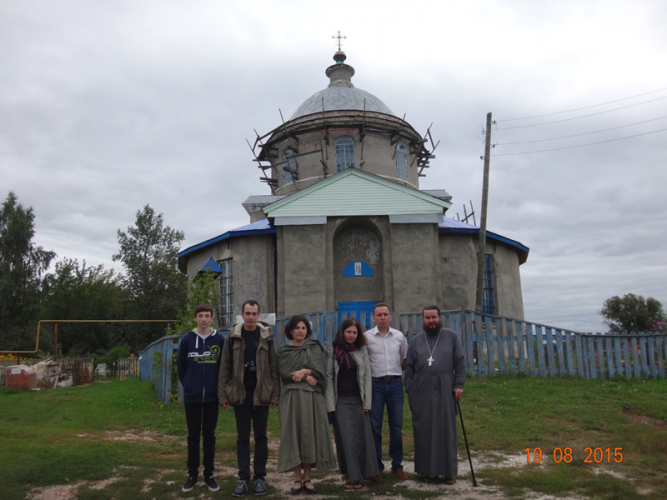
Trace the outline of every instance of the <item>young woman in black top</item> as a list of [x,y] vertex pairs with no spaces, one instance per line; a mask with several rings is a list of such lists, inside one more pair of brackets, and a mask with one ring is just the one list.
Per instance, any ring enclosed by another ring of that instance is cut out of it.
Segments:
[[363,328],[355,318],[348,318],[342,322],[329,350],[326,369],[327,381],[325,395],[328,412],[333,412],[333,422],[339,468],[343,476],[345,489],[360,489],[363,485],[363,478],[373,476],[379,473],[373,440],[369,411],[372,403],[371,389],[372,385],[370,365]]

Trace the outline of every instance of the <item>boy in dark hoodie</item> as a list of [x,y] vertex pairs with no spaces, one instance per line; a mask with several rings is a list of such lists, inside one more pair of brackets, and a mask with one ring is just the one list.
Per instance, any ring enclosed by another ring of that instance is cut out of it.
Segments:
[[195,310],[195,320],[197,327],[195,331],[190,331],[181,338],[177,358],[178,377],[183,387],[185,412],[188,431],[188,458],[187,463],[189,479],[182,488],[182,492],[189,492],[195,487],[198,478],[200,458],[200,435],[203,435],[203,452],[204,480],[210,491],[219,491],[219,486],[213,477],[215,448],[215,430],[217,425],[219,404],[218,395],[218,375],[224,336],[211,327],[213,320],[213,308],[207,304],[200,304]]

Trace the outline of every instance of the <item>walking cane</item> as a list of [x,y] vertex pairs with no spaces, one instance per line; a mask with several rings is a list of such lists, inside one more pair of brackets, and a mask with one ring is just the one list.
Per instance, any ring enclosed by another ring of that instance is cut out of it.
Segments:
[[469,449],[463,421],[461,409],[459,401],[456,401],[456,403],[461,422],[464,438],[468,455],[470,466],[472,477],[473,487],[478,487],[475,477]]

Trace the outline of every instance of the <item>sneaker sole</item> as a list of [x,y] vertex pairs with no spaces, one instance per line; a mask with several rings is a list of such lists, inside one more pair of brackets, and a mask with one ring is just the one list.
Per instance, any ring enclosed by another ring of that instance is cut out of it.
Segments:
[[187,489],[189,488],[182,487],[182,492],[189,492],[195,489],[194,488],[194,487]]
[[220,487],[219,486],[215,488],[213,488],[209,486],[208,487],[209,491],[214,492],[216,492],[220,490]]
[[254,496],[262,496],[267,494],[268,492],[267,491],[260,493],[256,493],[255,491]]
[[232,493],[232,496],[237,498],[241,498],[246,496],[247,493],[239,494]]

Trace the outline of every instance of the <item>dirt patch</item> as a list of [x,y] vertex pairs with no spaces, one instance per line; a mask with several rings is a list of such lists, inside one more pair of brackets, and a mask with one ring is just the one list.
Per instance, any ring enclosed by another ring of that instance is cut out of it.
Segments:
[[654,430],[659,431],[664,431],[667,427],[667,423],[659,419],[627,411],[622,414],[633,423],[638,423],[646,426]]
[[[141,490],[140,489],[141,493],[148,493],[151,489],[151,485],[156,483],[160,481],[164,475],[173,473],[180,472],[172,469],[162,469],[158,471],[158,474],[153,478],[145,478],[143,482],[143,486]],[[174,484],[174,481],[168,481],[167,484],[169,485]]]
[[178,439],[174,436],[162,435],[150,430],[146,430],[140,431],[132,429],[126,429],[128,430],[114,431],[106,431],[105,441],[112,441],[137,442],[169,442]]
[[82,481],[69,485],[61,485],[46,487],[35,488],[26,495],[26,500],[68,500],[75,499],[79,487],[86,485],[95,490],[101,490],[112,484],[126,478],[119,476],[115,476],[101,481]]

